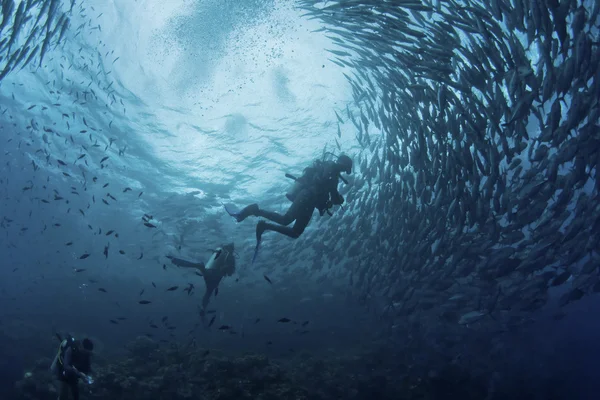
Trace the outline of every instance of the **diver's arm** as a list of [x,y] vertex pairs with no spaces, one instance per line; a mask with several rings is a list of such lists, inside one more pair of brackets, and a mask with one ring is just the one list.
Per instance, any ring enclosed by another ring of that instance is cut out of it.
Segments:
[[63,360],[63,366],[65,374],[66,375],[76,375],[84,379],[87,379],[87,376],[79,371],[78,371],[76,367],[72,365],[72,347],[71,349],[70,347],[66,349]]
[[329,181],[328,184],[329,185],[328,192],[329,192],[328,196],[332,205],[340,205],[344,203],[344,197],[339,193],[337,188],[338,184],[338,180],[336,176],[332,176]]
[[341,205],[345,202],[344,197],[336,190],[330,192],[330,198],[333,205]]

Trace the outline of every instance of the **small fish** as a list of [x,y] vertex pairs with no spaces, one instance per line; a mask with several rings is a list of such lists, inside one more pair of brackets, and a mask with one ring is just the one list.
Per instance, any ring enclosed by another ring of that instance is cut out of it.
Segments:
[[110,321],[109,319],[110,323],[114,324],[118,324],[118,322],[114,320],[111,319]]
[[282,323],[286,323],[292,321],[289,319],[284,317],[284,318],[279,319],[278,322]]
[[263,275],[264,279],[269,283],[272,284],[272,282],[270,278],[266,275]]
[[128,187],[126,187],[123,191],[123,193],[126,193],[127,191],[131,191],[132,189]]
[[163,270],[164,270],[168,269],[166,268],[166,264],[163,264]]
[[143,253],[142,251],[140,255],[137,259],[140,260],[143,258]]
[[139,193],[138,198],[142,196],[143,192],[143,191]]
[[219,292],[218,287],[216,287],[215,290],[215,298],[217,296]]
[[86,271],[86,269],[80,268],[76,269],[74,269],[74,272],[78,273],[81,272]]
[[187,295],[192,295],[192,292],[194,288],[194,285],[191,283],[188,284],[189,286],[183,290],[189,294]]
[[104,248],[103,254],[105,255],[105,259],[109,258],[108,257],[109,244],[108,246],[107,244]]
[[139,296],[140,296],[144,293],[145,289],[142,289],[140,293],[139,292]]
[[125,251],[121,250],[119,250],[119,253],[122,255],[126,254],[125,253]]
[[222,330],[227,330],[231,329],[231,327],[227,325],[222,325],[217,329]]
[[109,205],[109,203],[104,199],[102,199],[102,202],[107,205]]
[[110,184],[108,183],[107,183],[103,185],[103,188],[105,188]]
[[260,318],[256,318],[255,323],[254,321],[255,324],[259,322],[260,322]]
[[305,321],[300,325],[304,327],[305,326],[309,323],[309,321]]
[[110,158],[107,156],[105,156],[105,157],[101,159],[100,163],[102,163]]
[[208,327],[211,327],[215,321],[216,317],[216,315],[213,315],[213,316],[209,322]]
[[72,242],[69,242],[65,243],[65,246],[70,246],[74,243]]
[[156,288],[156,286],[154,282],[151,282],[153,287]]
[[78,258],[80,259],[85,259],[89,257],[90,255],[91,254],[85,253]]
[[174,286],[170,287],[167,289],[165,290],[168,291],[174,291],[178,289],[178,286]]
[[143,224],[147,227],[152,228],[156,228],[156,226],[150,223],[146,222]]
[[107,236],[111,235],[114,231],[115,230],[109,230],[105,235]]
[[137,303],[144,305],[149,304],[151,304],[151,302],[147,300],[142,300]]
[[98,288],[98,292],[99,291],[106,293],[107,292],[106,289],[102,288]]

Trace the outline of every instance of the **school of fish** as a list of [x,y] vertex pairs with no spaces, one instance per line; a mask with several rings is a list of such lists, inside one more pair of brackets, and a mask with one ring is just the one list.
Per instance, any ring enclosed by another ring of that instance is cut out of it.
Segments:
[[[493,324],[507,330],[528,321],[530,314],[548,304],[550,287],[564,285],[568,288],[558,301],[560,307],[599,291],[600,239],[600,44],[597,27],[600,3],[566,0],[418,1],[338,1],[318,2],[303,0],[304,17],[322,20],[324,33],[338,49],[329,49],[331,61],[341,67],[353,89],[354,109],[334,110],[339,124],[352,123],[362,150],[355,161],[360,166],[347,195],[348,205],[340,224],[328,224],[320,240],[330,262],[344,264],[350,283],[363,298],[382,298],[385,314],[392,324],[429,318],[457,325]],[[315,259],[314,268],[323,264]]]
[[[567,285],[557,304],[561,307],[600,291],[599,267],[600,219],[600,41],[597,28],[600,3],[571,0],[471,0],[325,1],[299,0],[304,18],[322,22],[319,32],[331,40],[330,59],[346,77],[353,90],[354,102],[334,112],[338,127],[351,124],[361,149],[354,157],[355,171],[343,192],[348,205],[310,237],[300,239],[293,245],[270,249],[278,263],[292,265],[302,251],[312,251],[310,270],[317,272],[327,265],[336,267],[323,273],[342,280],[358,298],[383,304],[378,311],[395,326],[403,321],[432,319],[454,325],[515,327],[529,320],[531,313],[548,305],[550,288]],[[62,87],[50,92],[56,102],[46,105],[31,104],[27,112],[57,108],[65,129],[31,119],[23,137],[6,136],[6,153],[32,145],[31,162],[34,174],[44,161],[73,181],[70,194],[48,189],[38,178],[25,182],[21,193],[35,193],[41,203],[67,202],[98,182],[97,176],[115,153],[124,157],[126,148],[112,149],[116,136],[103,141],[98,128],[63,104],[70,97],[77,105],[105,101],[108,108],[119,101],[111,84],[92,80],[85,91],[73,91],[74,82],[66,79]],[[41,68],[50,49],[60,46],[70,28],[70,13],[90,14],[89,21],[70,33],[75,36],[87,29],[99,29],[90,10],[73,0],[67,8],[58,0],[3,1],[0,29],[0,81],[19,68]],[[111,53],[80,56],[82,69],[119,60]],[[51,150],[52,143],[74,148],[72,160],[63,159]],[[117,190],[133,202],[144,193],[126,186]],[[149,231],[158,226],[150,214],[140,218]],[[100,200],[107,206],[118,201],[112,193],[105,193]],[[15,220],[4,214],[0,226],[7,230]],[[103,247],[104,258],[109,258],[110,242]],[[120,237],[112,230],[107,230],[108,239]],[[89,250],[79,256],[83,261],[93,253]],[[87,226],[99,235],[103,229]],[[82,177],[72,175],[75,165]],[[97,203],[93,194],[88,209]],[[85,218],[85,205],[77,210]],[[98,190],[107,191],[108,181]]]

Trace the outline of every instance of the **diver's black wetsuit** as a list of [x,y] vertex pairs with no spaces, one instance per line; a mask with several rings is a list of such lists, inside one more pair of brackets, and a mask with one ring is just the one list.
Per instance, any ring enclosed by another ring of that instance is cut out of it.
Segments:
[[208,306],[211,296],[216,290],[221,281],[226,274],[224,271],[213,269],[206,269],[204,262],[196,263],[171,256],[168,256],[172,263],[180,267],[195,268],[201,271],[203,277],[206,285],[206,289],[202,301],[202,309],[204,310]]
[[90,370],[90,357],[77,350],[73,344],[68,343],[61,350],[61,355],[59,355],[59,367],[57,371],[57,377],[61,383],[59,400],[66,400],[68,391],[70,390],[72,395],[72,400],[79,400],[79,388],[78,384],[79,378],[77,371],[88,374]]
[[[262,221],[257,226],[257,239],[259,239],[263,232],[269,230],[278,232],[292,238],[298,238],[304,231],[311,219],[314,209],[318,209],[321,215],[332,205],[338,205],[343,204],[344,200],[337,190],[340,176],[335,162],[327,161],[319,163],[312,167],[307,168],[303,177],[297,179],[304,186],[296,196],[286,213],[282,215],[278,213],[259,209],[254,215],[265,218],[277,224],[273,224]],[[295,221],[293,227],[288,227],[293,221]],[[318,175],[309,177],[305,175]]]

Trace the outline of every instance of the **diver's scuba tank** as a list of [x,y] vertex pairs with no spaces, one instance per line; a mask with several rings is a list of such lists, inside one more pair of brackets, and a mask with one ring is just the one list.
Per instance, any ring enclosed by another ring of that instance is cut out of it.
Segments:
[[217,259],[221,254],[223,250],[220,246],[219,248],[215,249],[208,262],[206,263],[205,268],[206,270],[210,270],[215,269],[216,265],[216,261]]
[[66,335],[65,339],[64,339],[57,333],[56,332],[56,336],[60,342],[56,356],[54,358],[52,363],[50,367],[50,371],[53,373],[58,373],[59,368],[59,364],[63,362],[60,359],[61,353],[64,347],[74,342],[74,338],[69,334]]

